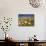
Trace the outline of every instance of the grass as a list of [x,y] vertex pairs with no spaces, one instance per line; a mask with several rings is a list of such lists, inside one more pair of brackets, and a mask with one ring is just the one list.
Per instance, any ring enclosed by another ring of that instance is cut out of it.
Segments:
[[[21,26],[34,26],[34,18],[33,17],[29,17],[23,18],[25,17],[21,18],[23,17],[19,18],[18,19],[18,25]],[[27,23],[25,23],[26,20]],[[19,23],[20,23],[20,24],[19,25]],[[30,24],[29,25],[29,23],[30,23]]]

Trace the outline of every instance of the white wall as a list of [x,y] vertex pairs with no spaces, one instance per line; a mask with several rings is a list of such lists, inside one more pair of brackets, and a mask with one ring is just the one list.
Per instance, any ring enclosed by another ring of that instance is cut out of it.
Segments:
[[[46,13],[44,12],[46,12],[46,8],[44,7],[46,7],[43,3],[43,7],[37,8],[32,8],[30,5],[28,0],[0,0],[0,16],[4,17],[2,16],[4,16],[8,17],[6,16],[14,18],[13,19],[12,25],[10,31],[7,32],[11,35],[9,36],[12,37],[15,39],[16,38],[18,40],[26,40],[30,37],[31,37],[35,34],[36,34],[38,39],[41,40],[46,40],[45,35],[46,34],[45,31],[46,30],[45,27],[45,17]],[[33,14],[31,13],[35,14],[35,26],[33,27],[19,27],[17,21],[18,23],[18,14],[21,13]],[[3,35],[1,33],[3,32],[1,31],[0,30],[0,35]],[[0,36],[0,40],[1,39],[4,37]]]

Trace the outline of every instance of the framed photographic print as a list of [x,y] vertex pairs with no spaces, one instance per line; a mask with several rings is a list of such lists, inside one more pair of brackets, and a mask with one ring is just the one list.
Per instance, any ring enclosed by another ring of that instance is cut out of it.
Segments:
[[34,26],[34,14],[18,14],[18,26]]

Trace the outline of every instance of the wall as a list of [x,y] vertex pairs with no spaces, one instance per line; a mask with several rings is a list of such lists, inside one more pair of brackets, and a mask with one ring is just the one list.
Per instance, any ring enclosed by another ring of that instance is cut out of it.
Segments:
[[[8,17],[12,17],[13,19],[12,25],[10,31],[8,31],[8,35],[9,34],[11,38],[12,36],[14,40],[16,37],[16,40],[26,40],[30,38],[28,37],[32,37],[35,33],[37,35],[37,39],[42,40],[46,40],[45,35],[46,34],[45,31],[46,30],[45,27],[45,18],[46,12],[45,14],[46,10],[46,6],[43,4],[42,6],[44,7],[36,8],[32,8],[30,5],[28,0],[15,0],[17,1],[13,0],[0,0],[0,15],[1,17],[0,18],[4,16]],[[18,14],[20,13],[22,13],[33,14],[31,13],[35,14],[35,26],[33,27],[21,27],[17,26],[18,24],[18,20],[17,22],[18,18]],[[5,34],[1,31],[0,30],[0,35],[2,35],[2,33]],[[4,39],[4,37],[0,36],[0,39]]]

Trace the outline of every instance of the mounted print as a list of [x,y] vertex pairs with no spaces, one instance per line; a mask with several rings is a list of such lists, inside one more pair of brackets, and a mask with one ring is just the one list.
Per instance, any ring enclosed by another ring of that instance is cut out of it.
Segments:
[[34,26],[34,14],[19,14],[18,17],[18,26]]

